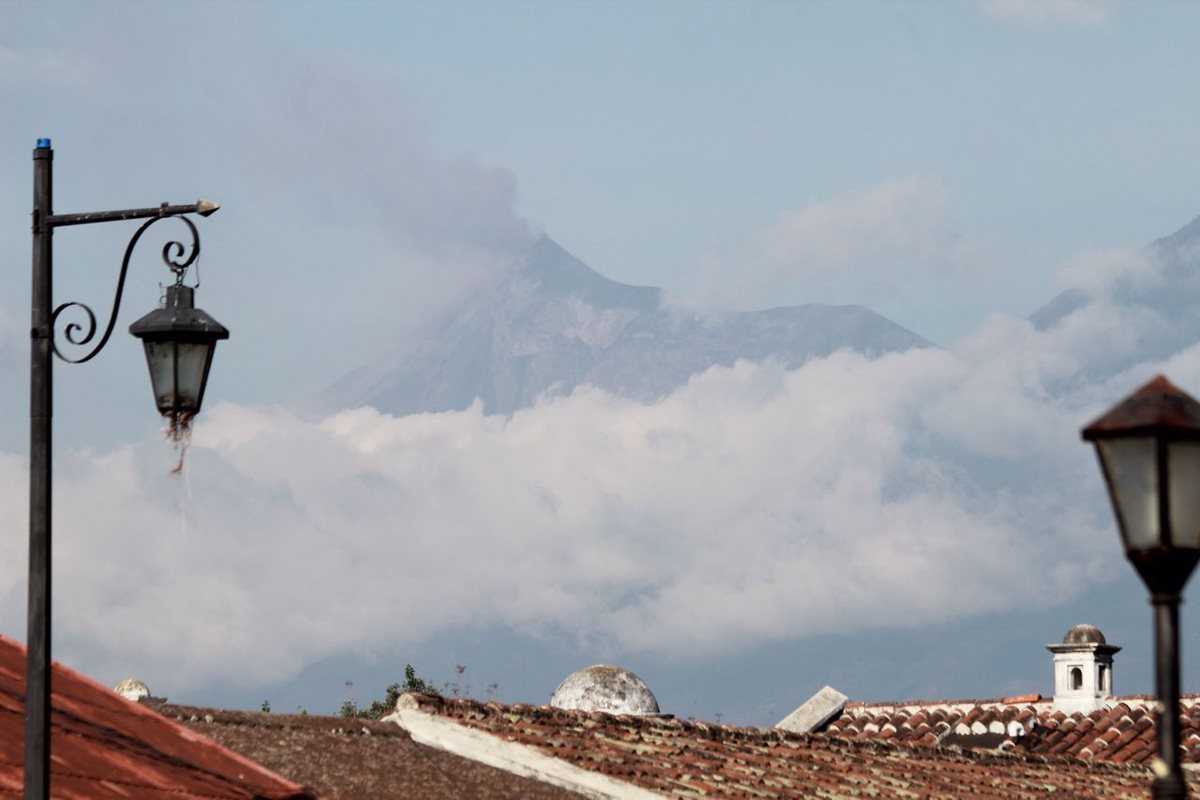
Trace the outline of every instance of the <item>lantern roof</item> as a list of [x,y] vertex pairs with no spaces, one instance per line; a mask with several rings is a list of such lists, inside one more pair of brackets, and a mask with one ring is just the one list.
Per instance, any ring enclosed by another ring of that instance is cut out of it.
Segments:
[[1082,430],[1082,437],[1088,441],[1119,437],[1169,434],[1175,438],[1200,438],[1200,402],[1159,374]]
[[229,331],[206,312],[194,307],[194,289],[188,286],[175,285],[167,287],[165,307],[151,311],[133,323],[129,330],[131,334],[144,340],[157,341],[195,341],[210,342],[229,338]]

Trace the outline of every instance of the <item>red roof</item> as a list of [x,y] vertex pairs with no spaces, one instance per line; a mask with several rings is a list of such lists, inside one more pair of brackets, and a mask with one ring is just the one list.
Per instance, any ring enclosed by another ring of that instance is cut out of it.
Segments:
[[[55,800],[154,800],[158,798],[176,800],[315,800],[315,794],[116,693],[57,662],[52,666],[51,751],[51,792]],[[0,797],[20,797],[23,790],[25,672],[26,651],[23,645],[0,635]]]
[[[1065,755],[1095,761],[1149,765],[1157,751],[1154,715],[1155,698],[1138,696],[1114,698],[1114,706],[1087,714],[1055,712],[1051,699],[1023,703],[1010,700],[891,703],[851,703],[823,729],[825,733],[857,740],[879,740],[925,744],[949,744],[989,748],[1000,747],[1042,755]],[[1192,695],[1181,699],[1181,761],[1190,764],[1200,763],[1200,696]]]

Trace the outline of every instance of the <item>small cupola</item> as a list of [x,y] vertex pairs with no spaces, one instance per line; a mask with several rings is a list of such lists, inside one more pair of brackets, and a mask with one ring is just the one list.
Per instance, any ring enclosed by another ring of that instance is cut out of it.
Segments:
[[147,686],[143,681],[133,678],[128,678],[121,681],[112,688],[114,692],[131,701],[139,702],[144,698],[150,697],[150,692]]
[[1054,654],[1054,673],[1055,683],[1053,707],[1067,714],[1081,713],[1085,714],[1112,706],[1113,690],[1113,656],[1123,648],[1108,644],[1103,634],[1096,626],[1079,623],[1068,630],[1061,643],[1046,645],[1047,649]]
[[657,700],[646,683],[631,671],[613,665],[595,665],[572,673],[561,683],[552,696],[550,704],[554,708],[642,716],[661,716]]

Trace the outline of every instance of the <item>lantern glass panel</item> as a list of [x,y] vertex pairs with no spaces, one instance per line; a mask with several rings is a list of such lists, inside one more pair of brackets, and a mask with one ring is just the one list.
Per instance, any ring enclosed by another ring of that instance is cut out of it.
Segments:
[[198,343],[145,340],[144,344],[156,405],[160,412],[198,412],[213,349],[213,343]]
[[211,343],[181,343],[176,343],[177,353],[176,377],[178,390],[178,408],[195,413],[199,409],[212,351],[215,346]]
[[1158,516],[1158,483],[1155,439],[1145,437],[1100,440],[1096,442],[1102,465],[1107,477],[1111,496],[1120,525],[1125,547],[1129,552],[1160,546],[1160,528]]
[[1200,441],[1176,441],[1168,444],[1169,503],[1172,532],[1172,544],[1177,547],[1200,548]]
[[160,412],[166,413],[174,408],[176,392],[175,385],[176,363],[175,343],[144,340],[144,346],[155,402]]

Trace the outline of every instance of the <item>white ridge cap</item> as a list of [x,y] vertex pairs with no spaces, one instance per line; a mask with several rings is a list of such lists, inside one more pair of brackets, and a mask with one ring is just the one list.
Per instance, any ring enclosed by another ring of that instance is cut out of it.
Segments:
[[662,795],[599,773],[584,769],[545,754],[530,746],[506,741],[487,733],[473,729],[418,709],[413,699],[401,695],[396,710],[381,720],[395,723],[408,732],[415,742],[506,771],[512,774],[553,785],[595,800],[661,800]]

